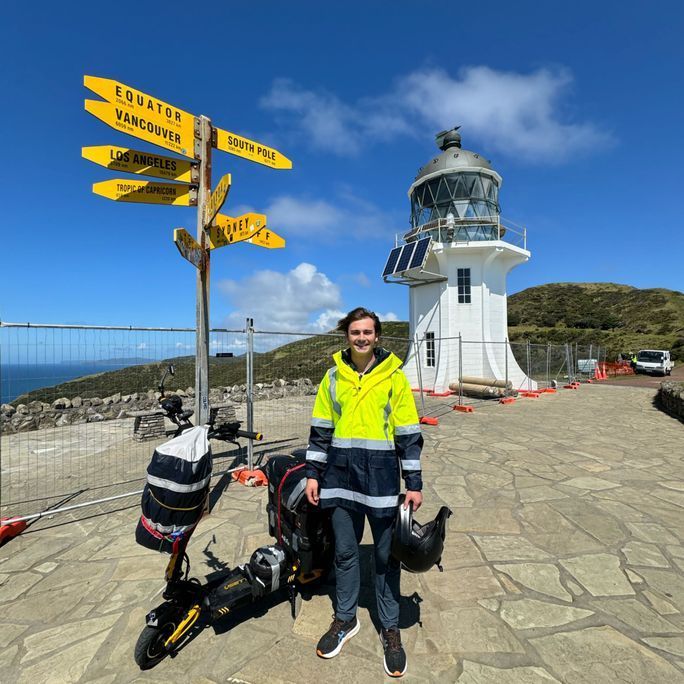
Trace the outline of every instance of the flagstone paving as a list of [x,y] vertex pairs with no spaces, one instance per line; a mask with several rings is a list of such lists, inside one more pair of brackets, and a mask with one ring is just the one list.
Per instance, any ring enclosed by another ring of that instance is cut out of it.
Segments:
[[[444,573],[434,569],[422,575],[403,574],[401,628],[410,666],[404,681],[516,684],[684,683],[684,425],[653,408],[653,389],[595,384],[506,406],[487,405],[468,415],[449,411],[445,400],[431,400],[430,408],[442,414],[438,427],[426,427],[424,459],[425,503],[417,518],[428,521],[443,504],[454,510],[443,558]],[[199,632],[176,656],[143,673],[133,662],[133,648],[147,612],[160,601],[165,558],[136,545],[133,537],[138,511],[124,500],[41,521],[0,549],[0,678],[3,683],[68,682],[259,683],[343,681],[349,684],[384,680],[371,577],[370,537],[366,531],[362,556],[361,631],[334,660],[324,661],[314,655],[315,644],[331,618],[330,585],[306,597],[296,620],[291,619],[288,603],[273,601],[233,623],[217,623]],[[201,577],[244,561],[256,547],[269,542],[265,512],[267,491],[230,484],[189,545],[194,574]]]

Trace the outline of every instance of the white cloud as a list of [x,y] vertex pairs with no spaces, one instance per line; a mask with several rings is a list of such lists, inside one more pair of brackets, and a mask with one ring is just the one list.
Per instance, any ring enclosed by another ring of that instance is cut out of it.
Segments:
[[543,68],[527,74],[497,70],[484,66],[472,66],[461,69],[455,77],[442,69],[431,68],[414,71],[400,78],[388,92],[348,105],[331,94],[308,91],[287,80],[276,81],[268,95],[262,99],[262,106],[286,113],[299,133],[307,138],[313,147],[340,155],[357,155],[369,141],[395,140],[397,135],[412,135],[426,129],[431,133],[462,124],[466,148],[478,146],[488,151],[536,162],[558,161],[609,143],[612,136],[591,123],[565,120],[561,101],[570,91],[573,79],[568,69]]
[[334,203],[330,201],[285,195],[275,197],[265,209],[269,226],[286,236],[306,237],[315,240],[334,241],[352,239],[379,239],[386,240],[396,232],[397,217],[381,211],[376,205],[357,196],[345,189],[339,192]]
[[247,315],[254,318],[256,328],[287,332],[322,332],[327,322],[336,318],[342,302],[339,287],[313,265],[304,262],[285,274],[269,270],[257,271],[240,281],[230,280],[219,281],[217,288],[227,296],[236,310],[227,317],[226,326],[242,326]]

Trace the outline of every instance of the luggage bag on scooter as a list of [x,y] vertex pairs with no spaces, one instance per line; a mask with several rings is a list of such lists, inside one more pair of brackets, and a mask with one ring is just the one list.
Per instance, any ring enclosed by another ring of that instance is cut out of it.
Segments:
[[147,480],[142,497],[142,514],[136,530],[136,542],[147,548],[164,553],[172,553],[179,548],[180,543],[187,540],[203,515],[207,501],[212,467],[212,461],[207,426],[198,426],[187,430],[180,435],[159,446],[155,450],[147,470]]
[[290,556],[299,560],[301,574],[308,574],[315,570],[324,570],[331,566],[333,546],[333,538],[329,512],[320,510],[310,505],[306,499],[305,492],[306,483],[304,454],[296,452],[293,456],[272,456],[265,466],[269,487],[269,500],[267,506],[269,533],[287,551]]

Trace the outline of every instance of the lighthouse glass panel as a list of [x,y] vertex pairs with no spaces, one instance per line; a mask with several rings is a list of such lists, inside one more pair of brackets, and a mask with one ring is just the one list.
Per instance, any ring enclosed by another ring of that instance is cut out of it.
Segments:
[[437,219],[445,219],[450,214],[454,217],[455,227],[449,231],[448,241],[437,228],[429,233],[438,242],[494,240],[498,239],[498,216],[500,212],[498,201],[498,184],[495,178],[485,173],[475,172],[453,172],[429,179],[415,188],[411,197],[411,227],[416,228]]

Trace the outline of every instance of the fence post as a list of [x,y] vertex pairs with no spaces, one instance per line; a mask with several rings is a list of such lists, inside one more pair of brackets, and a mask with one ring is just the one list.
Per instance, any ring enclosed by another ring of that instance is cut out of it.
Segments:
[[507,336],[505,339],[505,347],[504,351],[505,359],[505,393],[504,391],[505,396],[508,396],[509,366],[508,352],[509,350],[509,340]]
[[459,399],[458,401],[459,405],[462,405],[463,390],[462,369],[462,336],[460,331],[458,338],[459,348]]
[[[246,392],[247,414],[247,431],[253,431],[253,372],[254,350],[254,330],[252,318],[246,318],[246,325],[247,344],[246,365]],[[249,438],[247,444],[248,466],[248,470],[253,470],[253,440]]]
[[550,381],[550,354],[551,346],[549,342],[547,342],[546,365],[546,386],[547,388],[551,386]]
[[530,342],[528,338],[526,348],[527,362],[527,366],[528,390],[531,390],[531,360]]
[[414,335],[414,355],[418,377],[421,407],[421,417],[425,416],[425,407],[423,390],[422,373],[421,364],[422,366],[422,359],[420,353],[420,347],[417,332]]
[[567,342],[565,345],[566,357],[566,366],[568,378],[568,383],[572,383],[574,379],[573,372],[570,346]]

